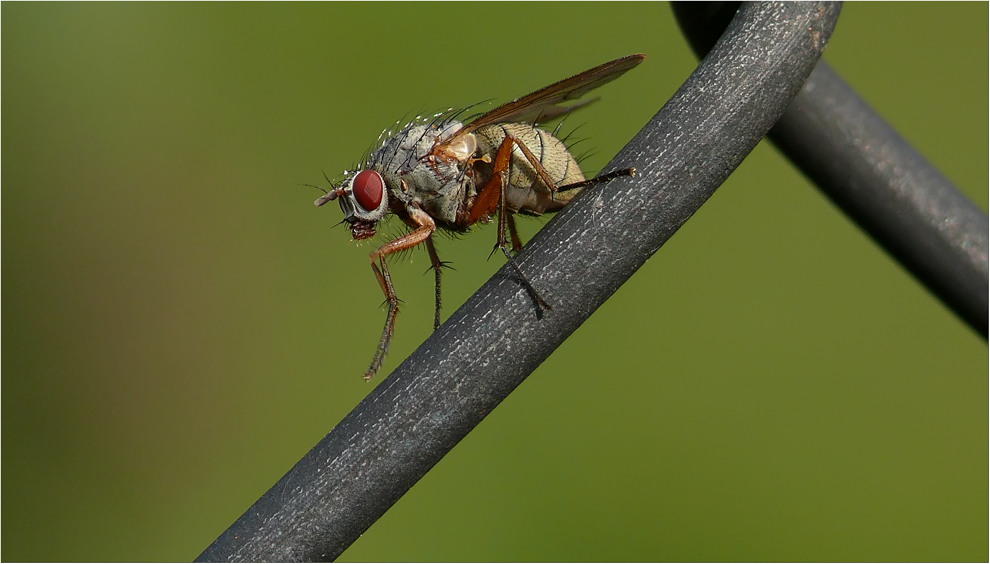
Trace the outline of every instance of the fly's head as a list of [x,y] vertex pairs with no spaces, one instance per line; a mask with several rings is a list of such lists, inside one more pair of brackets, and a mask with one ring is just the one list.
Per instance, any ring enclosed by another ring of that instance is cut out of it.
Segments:
[[347,177],[342,184],[335,188],[331,186],[331,190],[314,202],[315,206],[321,206],[332,200],[337,200],[344,215],[344,221],[349,224],[354,240],[369,239],[376,234],[375,225],[384,217],[388,210],[388,196],[385,181],[379,172],[369,168],[360,171],[347,173]]
[[375,225],[392,209],[401,209],[430,200],[444,197],[448,185],[462,182],[464,164],[477,147],[474,135],[468,135],[454,143],[445,146],[443,142],[464,126],[452,117],[461,111],[449,110],[427,117],[418,117],[404,125],[399,124],[382,132],[377,143],[353,170],[344,172],[343,181],[335,186],[332,181],[330,190],[314,202],[317,207],[337,199],[355,240],[368,239],[376,235]]

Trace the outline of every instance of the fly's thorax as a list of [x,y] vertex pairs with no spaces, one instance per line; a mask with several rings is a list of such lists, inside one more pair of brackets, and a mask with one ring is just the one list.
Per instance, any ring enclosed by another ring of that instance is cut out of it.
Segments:
[[382,176],[395,205],[417,205],[435,219],[453,224],[458,210],[474,187],[473,179],[465,174],[464,165],[458,160],[439,159],[432,155],[433,148],[463,127],[461,122],[452,121],[415,125],[409,125],[388,139],[368,157],[367,166],[379,171]]
[[[538,161],[557,187],[585,180],[580,167],[563,142],[544,130],[524,123],[504,123],[481,127],[476,132],[479,154],[491,156],[493,163],[498,149],[507,136],[511,135],[519,142],[524,144]],[[557,211],[575,195],[577,191],[561,193],[551,196],[550,191],[520,148],[513,145],[506,199],[507,206],[513,210],[537,215],[549,211]],[[492,164],[478,163],[479,177],[476,181],[482,186],[492,175]]]
[[434,148],[462,128],[463,124],[455,120],[448,120],[435,123],[412,123],[386,138],[377,149],[372,151],[366,161],[365,166],[381,171],[383,175],[402,177],[426,165]]

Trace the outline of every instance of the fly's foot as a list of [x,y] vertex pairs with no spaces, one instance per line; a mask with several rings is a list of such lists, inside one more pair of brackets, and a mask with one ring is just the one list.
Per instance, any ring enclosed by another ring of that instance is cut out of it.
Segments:
[[510,254],[507,248],[496,244],[496,249],[501,249],[505,255],[509,264],[511,264],[516,273],[532,298],[540,308],[550,311],[554,308],[545,300],[533,286],[517,263]]

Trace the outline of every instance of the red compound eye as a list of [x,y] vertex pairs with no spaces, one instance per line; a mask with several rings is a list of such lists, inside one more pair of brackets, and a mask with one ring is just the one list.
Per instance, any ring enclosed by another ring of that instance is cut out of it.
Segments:
[[380,206],[383,197],[384,185],[382,177],[376,172],[372,170],[364,170],[357,175],[354,180],[352,186],[352,192],[357,203],[362,208],[367,211],[374,211]]

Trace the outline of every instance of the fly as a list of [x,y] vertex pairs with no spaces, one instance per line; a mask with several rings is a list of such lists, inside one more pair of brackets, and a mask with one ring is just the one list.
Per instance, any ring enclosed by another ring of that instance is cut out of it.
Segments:
[[472,225],[498,215],[497,244],[534,300],[541,308],[552,309],[550,304],[535,290],[511,255],[521,248],[512,214],[538,215],[559,211],[584,187],[621,176],[633,176],[632,167],[587,179],[564,143],[552,134],[536,127],[597,100],[562,105],[615,79],[642,62],[646,56],[635,54],[608,62],[493,109],[466,124],[456,119],[460,112],[438,114],[432,121],[415,120],[397,132],[387,134],[356,170],[345,171],[343,180],[314,202],[317,207],[337,199],[355,241],[374,237],[377,223],[390,213],[399,217],[412,231],[377,248],[370,256],[371,267],[389,305],[384,330],[365,379],[370,380],[380,368],[389,347],[398,311],[398,301],[385,260],[389,255],[424,243],[435,274],[435,308],[434,331],[440,326],[440,285],[442,264],[431,239],[437,228],[466,233]]

